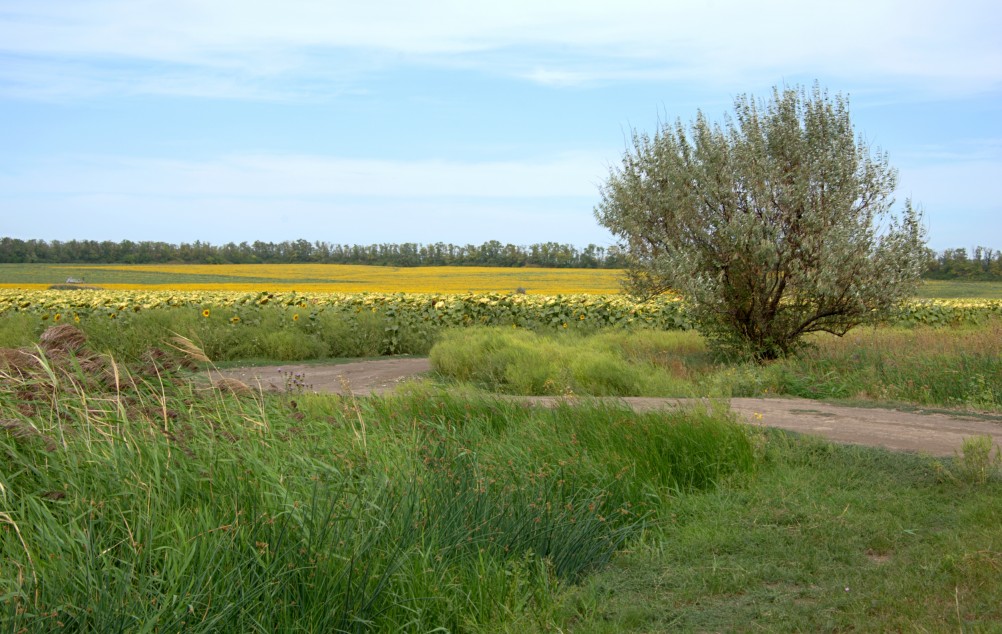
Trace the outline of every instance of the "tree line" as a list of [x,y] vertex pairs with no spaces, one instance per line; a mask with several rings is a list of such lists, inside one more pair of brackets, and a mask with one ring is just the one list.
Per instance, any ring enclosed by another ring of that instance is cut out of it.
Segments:
[[[628,264],[625,251],[617,246],[604,247],[591,244],[581,250],[572,245],[551,242],[522,246],[491,241],[479,245],[429,244],[406,243],[400,244],[347,245],[303,240],[276,242],[230,243],[218,246],[205,242],[183,243],[79,240],[63,241],[25,240],[5,237],[0,239],[0,263],[133,264],[189,263],[194,264],[233,264],[324,263],[396,266],[474,266],[572,268],[625,268]],[[982,246],[969,250],[964,248],[948,249],[938,252],[927,248],[923,276],[927,279],[993,280],[1002,282],[1002,251]]]
[[1002,251],[978,245],[970,254],[965,248],[947,249],[938,253],[930,251],[925,266],[923,277],[927,279],[934,279],[945,280],[956,279],[982,281],[1002,281]]
[[0,263],[147,264],[179,263],[202,264],[262,264],[317,263],[378,265],[403,267],[424,266],[463,266],[577,268],[622,268],[626,266],[625,253],[619,246],[604,247],[591,244],[581,250],[573,245],[548,242],[526,246],[507,244],[494,240],[478,245],[424,244],[419,243],[352,245],[303,240],[275,242],[229,243],[219,246],[204,242],[174,244],[150,241],[107,241],[77,240],[63,241],[27,240],[5,237],[0,239]]

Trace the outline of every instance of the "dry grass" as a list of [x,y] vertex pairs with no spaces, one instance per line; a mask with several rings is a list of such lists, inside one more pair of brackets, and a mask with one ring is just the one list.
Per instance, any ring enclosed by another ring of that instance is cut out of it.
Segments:
[[887,354],[897,354],[919,352],[930,356],[968,354],[984,354],[1002,357],[1002,320],[994,320],[980,327],[947,329],[939,328],[890,329],[886,328],[857,328],[841,338],[826,335],[818,336],[812,340],[819,356],[842,356],[851,355],[861,350]]

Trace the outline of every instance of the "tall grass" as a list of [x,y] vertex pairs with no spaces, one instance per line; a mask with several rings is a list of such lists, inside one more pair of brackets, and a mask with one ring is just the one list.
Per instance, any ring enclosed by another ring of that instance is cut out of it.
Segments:
[[638,534],[654,511],[651,499],[707,487],[753,467],[752,447],[741,429],[712,414],[675,414],[672,426],[659,418],[600,408],[538,410],[489,399],[470,399],[419,391],[398,398],[360,402],[334,397],[293,394],[240,397],[173,376],[170,364],[130,369],[107,358],[37,355],[33,361],[4,369],[0,389],[0,450],[6,458],[0,477],[0,618],[4,631],[332,631],[454,631],[547,623],[556,607],[555,592],[603,565],[625,541]]
[[658,354],[684,338],[686,333],[659,333],[648,331],[627,334],[622,332],[588,336],[572,333],[557,336],[523,330],[492,328],[469,328],[445,333],[429,354],[434,369],[442,375],[461,382],[469,382],[498,393],[536,395],[583,394],[597,396],[619,396],[683,392],[687,395],[694,395],[690,385],[669,373],[653,372],[656,366],[650,359],[643,358],[648,352],[638,350],[645,345],[639,342],[633,355],[621,341],[645,342],[656,339],[662,343]]
[[816,339],[815,347],[770,369],[768,380],[781,392],[812,398],[851,398],[877,400],[905,401],[924,405],[963,406],[990,410],[1002,407],[1002,321],[994,320],[980,327],[856,330],[841,339],[830,337]]
[[[74,321],[71,315],[58,315],[62,323],[73,323],[87,334],[93,348],[125,361],[137,360],[148,350],[179,334],[199,343],[207,355],[216,362],[246,359],[270,359],[276,361],[291,361],[333,358],[370,357],[392,354],[423,354],[428,352],[436,337],[435,331],[425,323],[400,321],[383,311],[335,311],[312,314],[295,308],[267,307],[244,312],[243,317],[236,317],[232,312],[206,307],[200,310],[148,310],[132,313],[124,311],[111,316],[96,313],[85,315]],[[35,315],[10,312],[0,317],[0,347],[30,346],[44,329],[54,324],[51,319],[42,321]]]
[[472,329],[445,333],[429,355],[439,375],[495,392],[537,395],[568,393],[618,396],[721,397],[783,394],[813,398],[897,401],[928,405],[996,410],[1002,408],[1002,321],[992,320],[978,326],[857,329],[842,338],[826,335],[812,337],[807,348],[792,356],[762,365],[713,356],[700,336],[693,332],[607,331],[589,335],[577,333],[544,334],[507,329]]

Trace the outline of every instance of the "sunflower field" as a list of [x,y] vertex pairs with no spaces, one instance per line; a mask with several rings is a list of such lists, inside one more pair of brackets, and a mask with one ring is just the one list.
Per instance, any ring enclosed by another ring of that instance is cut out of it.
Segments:
[[679,298],[667,296],[639,303],[619,294],[601,295],[582,294],[547,296],[521,294],[345,293],[303,294],[295,293],[204,291],[11,290],[0,289],[0,315],[18,312],[38,315],[42,320],[56,321],[98,316],[107,319],[126,319],[133,314],[156,310],[185,310],[198,312],[205,317],[223,313],[234,325],[251,319],[262,309],[285,310],[294,321],[314,319],[321,313],[383,312],[404,323],[416,321],[446,326],[499,325],[533,328],[583,326],[594,327],[617,326],[636,326],[663,329],[687,329],[689,325]]
[[[326,293],[210,291],[141,290],[50,290],[0,289],[0,314],[29,313],[55,320],[96,315],[113,319],[140,312],[154,310],[198,309],[208,316],[214,311],[222,311],[238,321],[264,307],[279,307],[295,312],[299,318],[308,318],[325,311],[389,311],[403,319],[416,319],[450,326],[499,325],[566,327],[573,324],[593,326],[637,326],[664,329],[686,329],[691,326],[685,316],[683,302],[676,296],[666,295],[641,303],[621,294],[536,295],[512,293]],[[984,299],[935,299],[909,301],[898,310],[892,321],[904,325],[954,325],[979,323],[992,315],[1002,316],[1002,300]]]
[[[691,327],[679,298],[665,297],[638,303],[621,294],[599,295],[582,294],[549,296],[523,294],[343,293],[304,294],[293,292],[161,291],[58,290],[0,289],[0,317],[16,315],[36,321],[38,327],[56,323],[76,323],[89,332],[97,328],[107,332],[143,328],[148,330],[158,324],[186,336],[190,333],[215,340],[223,327],[227,333],[215,352],[227,354],[240,346],[240,339],[275,338],[287,333],[314,335],[317,340],[331,339],[331,332],[321,332],[341,324],[359,337],[374,338],[373,329],[381,341],[370,354],[425,353],[436,333],[445,327],[498,326],[533,329],[590,330],[608,327],[671,329],[687,329]],[[315,351],[277,355],[281,357],[302,358],[319,354]]]

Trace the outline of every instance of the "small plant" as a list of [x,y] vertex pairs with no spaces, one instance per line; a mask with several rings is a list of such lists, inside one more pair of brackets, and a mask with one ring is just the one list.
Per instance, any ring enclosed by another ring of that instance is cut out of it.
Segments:
[[984,484],[991,480],[1002,476],[1002,454],[997,448],[993,455],[992,437],[986,435],[964,438],[957,464],[958,473],[964,480],[976,484]]
[[937,471],[942,475],[953,481],[977,485],[983,485],[993,480],[1002,479],[1002,452],[997,445],[993,453],[992,438],[987,435],[982,435],[964,438],[960,452],[950,466],[945,466],[941,463],[936,464]]
[[306,376],[305,372],[297,372],[280,368],[276,371],[284,378],[284,393],[288,395],[300,395],[313,390],[313,384],[306,384]]

